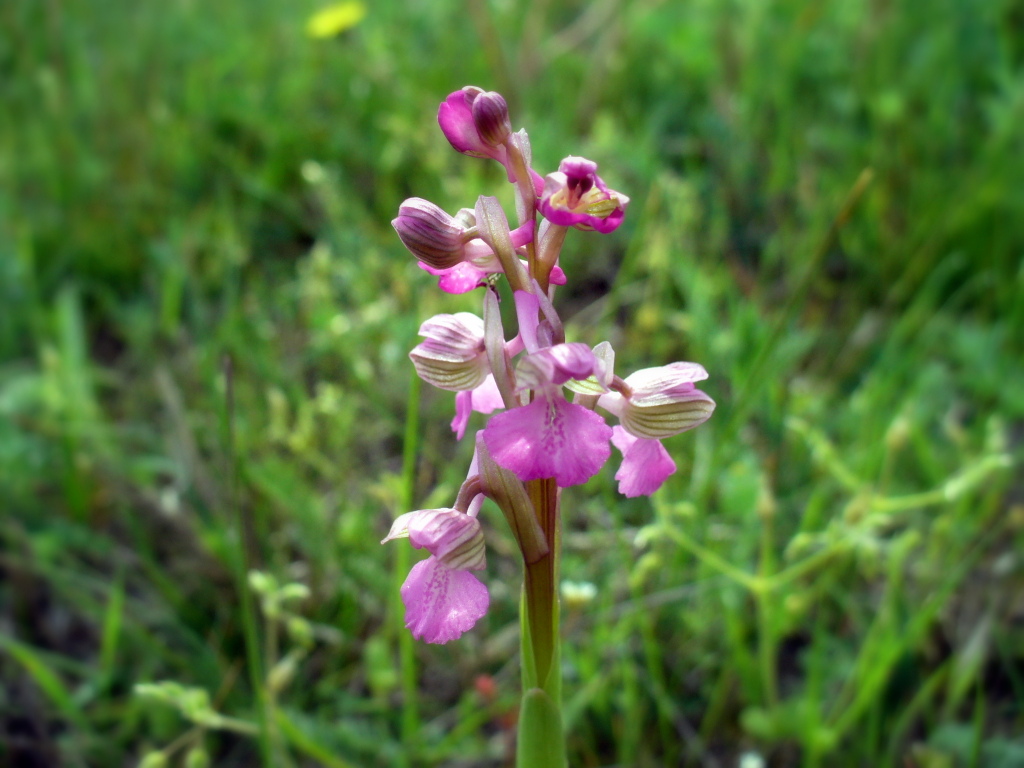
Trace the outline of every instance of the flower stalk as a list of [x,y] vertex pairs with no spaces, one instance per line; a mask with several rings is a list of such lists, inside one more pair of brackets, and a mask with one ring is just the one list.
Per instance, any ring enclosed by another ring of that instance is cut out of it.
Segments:
[[[403,538],[429,555],[413,565],[401,589],[406,625],[417,639],[437,643],[451,642],[473,628],[488,610],[484,525],[479,516],[485,498],[500,509],[522,555],[521,632],[522,686],[516,765],[520,768],[564,768],[567,764],[561,705],[559,595],[563,488],[584,484],[603,469],[614,445],[623,455],[615,478],[626,497],[653,494],[677,468],[661,441],[706,422],[715,402],[694,385],[708,375],[697,363],[672,363],[618,377],[611,345],[568,342],[555,303],[556,288],[568,280],[558,260],[570,229],[609,234],[621,225],[630,199],[606,185],[592,160],[570,155],[547,177],[535,172],[527,132],[513,131],[504,98],[470,85],[448,96],[438,110],[438,123],[452,147],[463,154],[501,163],[515,192],[517,226],[513,230],[497,198],[483,195],[453,216],[419,197],[406,200],[393,224],[402,242],[444,292],[459,294],[482,288],[481,317],[466,312],[435,316],[420,327],[424,339],[409,355],[421,380],[455,394],[454,433],[462,440],[473,413],[493,414],[474,437],[474,455],[466,479],[451,507],[400,512],[382,543]],[[518,321],[515,334],[509,337],[503,324],[497,283],[505,277]]]

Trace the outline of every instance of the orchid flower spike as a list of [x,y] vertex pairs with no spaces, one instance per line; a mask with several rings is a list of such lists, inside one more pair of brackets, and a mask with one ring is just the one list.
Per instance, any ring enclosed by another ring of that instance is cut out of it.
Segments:
[[597,172],[597,164],[584,158],[569,156],[560,163],[559,170],[546,176],[539,206],[541,214],[554,224],[607,233],[611,232],[621,224],[629,201],[628,197],[607,187]]
[[405,624],[415,637],[429,643],[445,643],[458,638],[472,627],[486,612],[489,605],[489,595],[486,587],[469,571],[482,570],[485,566],[484,541],[479,522],[475,517],[455,509],[446,508],[419,510],[404,514],[397,518],[383,543],[399,538],[409,538],[414,548],[426,548],[431,556],[414,565],[401,588],[401,596],[406,609]]

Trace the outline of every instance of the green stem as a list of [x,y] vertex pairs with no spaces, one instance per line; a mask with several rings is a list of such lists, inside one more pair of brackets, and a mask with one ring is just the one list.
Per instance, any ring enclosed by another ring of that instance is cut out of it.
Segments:
[[[393,625],[397,633],[400,676],[402,692],[401,734],[403,743],[410,746],[417,743],[419,730],[418,695],[415,664],[415,650],[411,633],[404,629],[402,618],[404,611],[400,596],[399,586],[404,580],[411,566],[412,547],[401,547],[396,550],[394,577],[394,588],[390,591]],[[419,376],[411,376],[407,405],[406,429],[404,434],[402,482],[398,509],[405,511],[411,510],[415,493],[416,462],[419,449],[419,406],[421,383]],[[403,753],[404,766],[409,764],[409,755]]]
[[548,542],[549,552],[533,562],[525,564],[522,615],[523,700],[520,715],[516,762],[517,768],[566,768],[566,753],[561,710],[561,674],[559,658],[559,631],[558,578],[560,543],[559,489],[552,478],[528,481],[526,487],[540,526]]
[[[764,589],[753,592],[756,603],[758,630],[758,651],[764,699],[767,705],[773,709],[777,706],[778,702],[775,619],[773,612],[776,602],[774,590]],[[773,514],[762,515],[761,535],[760,539],[759,578],[762,583],[769,583],[775,574],[775,565],[773,553]]]
[[555,651],[557,643],[557,584],[560,547],[560,532],[557,487],[553,478],[548,478],[526,482],[527,491],[533,504],[541,528],[549,544],[549,553],[532,563],[525,565],[525,584],[524,591],[526,616],[529,628],[528,638],[531,646],[535,678],[529,681],[524,679],[528,687],[541,687],[551,695],[554,691],[548,687],[548,678],[553,669]]
[[263,765],[267,768],[274,765],[272,744],[267,708],[267,692],[265,688],[258,627],[252,592],[248,579],[248,573],[253,564],[250,546],[254,537],[245,535],[252,523],[245,515],[239,499],[239,476],[234,425],[234,404],[233,365],[230,355],[225,355],[223,362],[223,372],[225,384],[225,406],[222,426],[227,462],[228,504],[235,514],[234,522],[234,541],[236,548],[231,559],[239,601],[242,627],[250,681],[257,704],[256,710],[259,747]]

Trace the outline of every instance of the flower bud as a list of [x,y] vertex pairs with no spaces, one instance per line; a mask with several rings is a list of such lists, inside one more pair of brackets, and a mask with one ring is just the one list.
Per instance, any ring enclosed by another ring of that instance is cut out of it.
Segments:
[[508,159],[506,149],[503,145],[511,132],[506,102],[498,93],[484,91],[476,86],[467,86],[448,96],[439,108],[438,115],[439,126],[453,148],[464,154],[476,157],[495,159],[505,165]]
[[512,130],[506,100],[496,92],[481,92],[476,95],[470,97],[472,117],[476,128],[483,142],[493,147],[497,147],[505,143]]
[[466,230],[458,219],[452,217],[436,205],[420,198],[407,199],[399,208],[399,215],[392,223],[404,245],[421,262],[436,269],[446,269],[456,266],[465,259],[464,245],[472,237],[467,237]]

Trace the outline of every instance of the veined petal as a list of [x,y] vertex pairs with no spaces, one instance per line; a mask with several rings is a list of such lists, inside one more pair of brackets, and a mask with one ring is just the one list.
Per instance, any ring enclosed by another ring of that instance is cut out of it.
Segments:
[[437,269],[446,269],[454,266],[465,259],[465,229],[459,221],[431,202],[420,198],[410,198],[400,205],[399,216],[391,222],[404,245],[421,262]]
[[451,568],[433,556],[414,565],[401,589],[402,600],[406,608],[405,625],[417,639],[430,643],[445,643],[458,638],[472,627],[486,613],[489,603],[488,589],[470,572]]
[[409,535],[408,527],[410,522],[413,517],[419,514],[420,510],[404,513],[395,519],[389,533],[381,542],[381,544],[400,538],[407,538]]
[[470,313],[463,313],[438,315],[423,323],[418,333],[426,338],[412,350],[409,355],[419,376],[425,381],[439,388],[454,391],[470,390],[480,385],[489,372],[489,366],[484,347],[484,325],[482,319]]
[[465,570],[481,570],[485,564],[483,536],[478,519],[458,510],[447,508],[422,510],[408,521],[408,531],[411,544],[416,548],[426,548],[430,553],[444,562],[450,567]]
[[660,439],[694,428],[708,419],[714,411],[715,403],[706,393],[695,388],[693,382],[708,378],[707,371],[698,363],[679,362],[668,365],[640,370],[623,380],[629,390],[625,397],[606,395],[599,400],[599,405],[615,413],[620,419],[622,426],[635,436],[650,439]]
[[675,393],[683,393],[692,391],[694,382],[705,380],[709,377],[706,369],[698,363],[686,362],[676,362],[668,365],[642,369],[631,374],[625,378],[625,382],[633,391],[632,399],[661,395],[670,396]]
[[695,428],[709,419],[715,408],[715,402],[701,390],[693,389],[692,391],[671,396],[650,396],[638,405],[631,399],[626,399],[619,414],[622,426],[635,436],[650,439],[661,439]]
[[536,397],[532,403],[492,417],[483,432],[483,439],[494,460],[524,481],[553,477],[561,487],[581,484],[598,472],[609,456],[612,430],[599,415],[581,406],[569,403],[559,394]]

